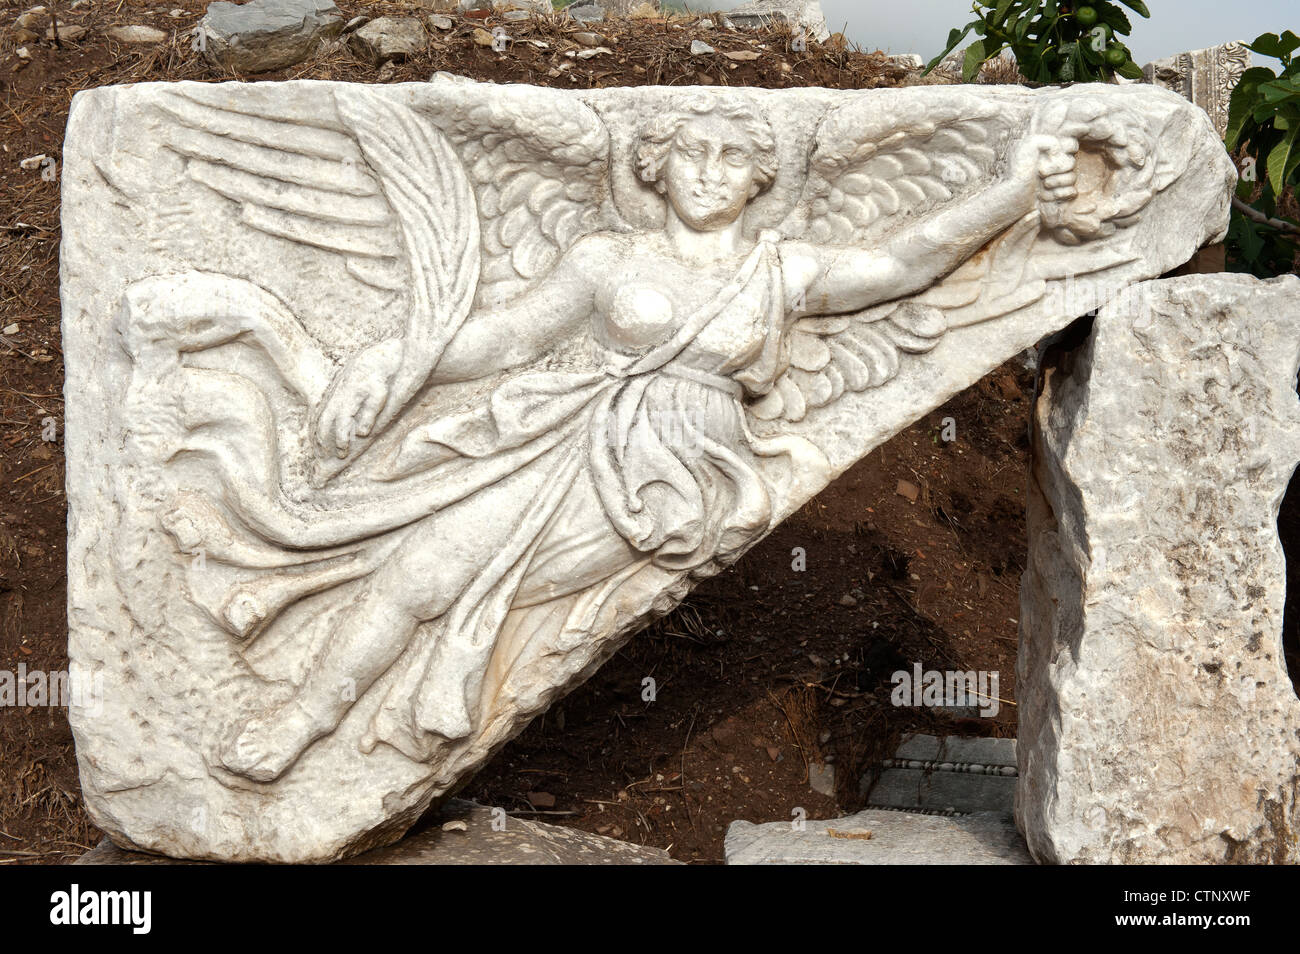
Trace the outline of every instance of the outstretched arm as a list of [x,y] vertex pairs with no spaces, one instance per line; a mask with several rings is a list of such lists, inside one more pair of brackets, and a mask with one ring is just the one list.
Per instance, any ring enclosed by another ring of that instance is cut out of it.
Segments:
[[1008,175],[973,197],[927,218],[890,239],[882,247],[834,249],[795,244],[790,266],[793,297],[804,299],[806,311],[816,314],[835,314],[860,310],[879,303],[920,292],[954,270],[992,239],[1038,207],[1038,202],[1064,202],[1076,196],[1074,165],[1077,140],[1031,135],[1020,141],[1012,153]]
[[[467,320],[446,347],[429,378],[429,383],[447,383],[471,380],[534,361],[590,318],[594,287],[590,278],[596,270],[583,264],[587,258],[578,244],[540,284],[515,301]],[[379,342],[356,354],[339,373],[326,398],[315,428],[319,448],[342,459],[347,456],[356,438],[367,438],[389,399],[392,382],[402,364],[404,341],[399,337]]]
[[476,379],[502,370],[532,363],[591,319],[593,288],[589,278],[590,270],[579,266],[579,257],[570,256],[541,284],[523,296],[503,306],[489,309],[479,316],[471,316],[449,343],[430,378],[431,383],[449,383]]

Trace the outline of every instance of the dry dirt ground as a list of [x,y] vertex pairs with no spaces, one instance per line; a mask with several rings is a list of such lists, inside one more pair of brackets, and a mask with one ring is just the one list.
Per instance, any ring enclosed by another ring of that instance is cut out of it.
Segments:
[[[858,779],[908,731],[985,735],[1014,735],[1017,585],[1024,558],[1023,502],[1032,375],[1013,361],[874,452],[774,532],[735,567],[698,588],[680,609],[631,641],[613,660],[500,753],[460,794],[515,813],[670,849],[681,860],[717,863],[727,822],[788,819],[797,807],[813,818],[833,817],[863,804]],[[80,88],[138,81],[319,78],[380,82],[422,81],[442,69],[479,79],[583,87],[654,83],[865,88],[908,81],[883,55],[830,45],[792,52],[789,33],[705,31],[694,17],[599,25],[614,51],[560,70],[574,27],[558,18],[510,24],[511,34],[550,43],[548,51],[520,43],[503,55],[473,44],[472,30],[501,22],[490,16],[461,17],[419,57],[381,70],[336,47],[288,71],[236,78],[207,65],[189,44],[203,7],[192,0],[168,0],[165,6],[93,0],[78,7],[51,5],[60,22],[89,28],[80,42],[17,42],[9,26],[25,6],[0,6],[0,459],[0,668],[54,670],[66,667],[62,412],[58,285],[58,181],[19,167],[19,160],[42,153],[58,161],[70,97]],[[62,708],[0,709],[0,863],[66,862],[99,838],[81,806],[71,735]],[[993,719],[969,720],[889,705],[890,674],[918,662],[926,668],[998,671],[1001,712]],[[106,38],[109,26],[154,24],[172,37],[158,46],[123,45]],[[345,14],[412,13],[411,5],[342,0]],[[694,37],[725,51],[755,50],[754,61],[689,55]],[[833,794],[810,788],[809,765],[834,765]],[[941,440],[941,421],[954,419],[958,439]],[[642,700],[644,678],[656,681],[656,701]],[[806,568],[794,568],[796,547],[806,554]]]

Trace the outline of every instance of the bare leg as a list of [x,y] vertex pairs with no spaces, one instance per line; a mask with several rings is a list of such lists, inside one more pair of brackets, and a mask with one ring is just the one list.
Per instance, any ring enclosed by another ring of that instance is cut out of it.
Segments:
[[271,781],[278,777],[315,741],[333,731],[356,700],[392,665],[410,642],[418,626],[443,614],[515,529],[512,522],[498,516],[531,499],[546,473],[516,475],[474,496],[457,507],[428,518],[416,525],[388,563],[371,575],[365,591],[329,637],[320,658],[311,665],[306,681],[288,702],[248,720],[217,757],[228,770],[256,781]]
[[246,722],[235,739],[223,749],[220,758],[226,768],[256,781],[272,781],[284,772],[311,743],[333,731],[352,704],[397,659],[422,621],[394,601],[394,595],[373,578],[364,597],[358,601],[329,639],[322,657],[312,668],[304,685],[288,702]]

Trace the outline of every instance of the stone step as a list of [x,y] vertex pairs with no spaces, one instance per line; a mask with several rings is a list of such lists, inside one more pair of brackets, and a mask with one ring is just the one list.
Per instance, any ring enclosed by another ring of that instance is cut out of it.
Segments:
[[727,865],[778,864],[839,864],[890,865],[894,864],[1019,865],[1034,864],[1010,816],[995,811],[953,816],[871,809],[830,821],[803,821],[801,831],[786,821],[761,824],[739,821],[730,824],[724,844]]
[[870,807],[944,814],[962,814],[984,812],[1012,813],[1017,780],[1015,739],[940,737],[918,734],[908,738],[899,747],[894,758],[885,760],[878,778],[864,777],[861,785]]
[[892,759],[884,760],[879,778],[872,786],[870,776],[863,778],[863,789],[870,799],[868,808],[854,815],[828,821],[752,823],[740,820],[730,825],[725,840],[726,864],[1034,864],[1012,816],[1017,775],[1015,739],[940,737],[918,734],[903,740]]

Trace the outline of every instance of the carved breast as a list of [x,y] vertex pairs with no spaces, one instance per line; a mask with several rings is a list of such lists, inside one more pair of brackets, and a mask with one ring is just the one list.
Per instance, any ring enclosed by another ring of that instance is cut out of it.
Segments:
[[[600,318],[602,336],[607,347],[625,354],[641,354],[671,338],[682,322],[689,320],[694,308],[670,297],[649,284],[635,282],[623,286],[614,295]],[[676,360],[712,373],[744,367],[760,352],[767,331],[761,296],[746,290],[736,295],[683,349]],[[712,293],[717,282],[705,282]],[[693,307],[706,306],[707,296]],[[696,298],[701,287],[697,284],[693,289]]]
[[672,302],[662,293],[647,285],[633,284],[621,288],[615,295],[605,318],[606,332],[611,344],[618,349],[633,352],[655,346],[671,336],[675,328],[675,314]]

